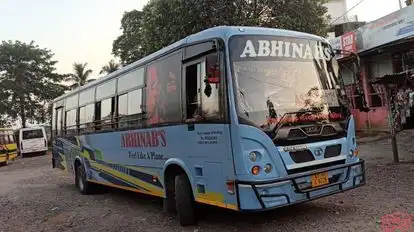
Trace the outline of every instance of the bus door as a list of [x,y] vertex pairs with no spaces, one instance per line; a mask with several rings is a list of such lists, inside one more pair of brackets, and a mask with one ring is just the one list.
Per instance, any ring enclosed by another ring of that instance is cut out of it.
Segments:
[[55,167],[66,170],[67,166],[63,148],[63,143],[60,138],[62,134],[63,120],[63,107],[60,107],[55,109],[54,116],[53,120],[54,120],[53,124],[52,133],[53,140],[52,159],[52,166]]
[[[224,65],[219,60],[225,61],[220,54],[214,50],[207,55],[200,56],[183,63],[183,92],[183,115],[186,125],[183,132],[184,136],[182,146],[188,158],[187,163],[188,169],[192,172],[194,193],[195,201],[227,208],[235,207],[236,203],[236,199],[234,195],[228,195],[227,190],[226,179],[234,179],[233,160],[231,152],[230,131],[230,126],[226,117],[225,87],[224,72],[219,72]],[[204,48],[206,44],[201,44],[186,51],[186,55],[194,55],[188,53],[202,50],[206,55]],[[208,47],[212,43],[206,43]]]

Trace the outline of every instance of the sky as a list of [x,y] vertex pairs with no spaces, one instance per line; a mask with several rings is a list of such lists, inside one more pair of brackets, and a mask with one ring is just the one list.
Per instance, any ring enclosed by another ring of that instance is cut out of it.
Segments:
[[[121,34],[120,21],[124,12],[136,9],[140,10],[149,0],[65,0],[0,0],[0,40],[19,40],[28,43],[32,40],[42,48],[47,48],[55,54],[54,59],[58,61],[56,65],[57,71],[61,73],[72,73],[72,62],[87,62],[89,68],[93,70],[92,78],[98,78],[101,67],[114,58],[111,53],[113,41]],[[398,0],[364,0],[355,9],[349,12],[350,16],[357,14],[360,21],[371,21],[390,13],[399,9]],[[362,0],[347,0],[348,9]]]

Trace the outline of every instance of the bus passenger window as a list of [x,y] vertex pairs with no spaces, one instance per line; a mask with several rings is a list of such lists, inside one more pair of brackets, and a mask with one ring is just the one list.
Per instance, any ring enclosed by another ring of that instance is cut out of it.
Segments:
[[111,98],[101,101],[100,108],[100,117],[101,129],[108,129],[112,128],[112,124],[113,108],[113,98]]

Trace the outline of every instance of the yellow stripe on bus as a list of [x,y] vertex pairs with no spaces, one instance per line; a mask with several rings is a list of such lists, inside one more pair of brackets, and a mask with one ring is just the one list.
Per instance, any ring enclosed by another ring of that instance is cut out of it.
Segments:
[[207,200],[205,199],[197,198],[196,201],[197,202],[209,205],[215,206],[232,210],[237,211],[239,211],[238,207],[236,205],[228,204],[221,202]]
[[205,204],[212,205],[237,211],[238,209],[239,208],[235,205],[230,204],[226,204],[224,198],[223,194],[219,193],[212,192],[208,192],[206,193],[198,193],[195,198],[197,202],[203,203]]
[[7,156],[0,156],[0,163],[6,162],[7,160]]
[[126,174],[113,169],[104,165],[97,163],[96,162],[91,160],[91,166],[99,170],[102,170],[118,178],[136,185],[143,188],[148,189],[148,193],[155,196],[164,197],[164,191],[163,191],[159,188],[154,187],[154,186],[129,175]]
[[96,183],[97,184],[104,185],[110,187],[112,187],[129,191],[145,194],[147,194],[159,197],[163,197],[164,196],[160,196],[151,192],[143,191],[139,190],[139,189],[123,186],[118,185],[110,183],[104,182],[93,180],[88,180],[88,182]]

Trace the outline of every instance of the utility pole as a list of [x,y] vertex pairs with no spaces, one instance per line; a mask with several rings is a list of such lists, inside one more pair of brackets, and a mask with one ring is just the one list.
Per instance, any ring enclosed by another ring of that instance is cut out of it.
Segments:
[[387,94],[388,116],[390,129],[390,133],[392,149],[394,163],[399,163],[399,158],[397,141],[396,134],[396,119],[394,116],[394,110],[395,106],[393,102],[395,94],[393,90],[394,88],[390,86],[386,86],[387,90]]

